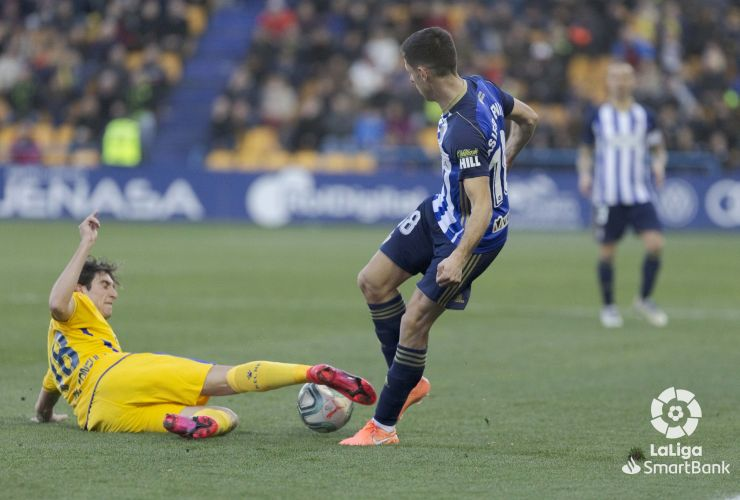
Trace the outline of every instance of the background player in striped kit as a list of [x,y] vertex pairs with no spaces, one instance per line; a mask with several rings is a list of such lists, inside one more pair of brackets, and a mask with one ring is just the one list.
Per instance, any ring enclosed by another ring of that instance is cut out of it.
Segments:
[[[437,102],[443,110],[438,127],[443,179],[441,192],[427,199],[393,231],[358,276],[358,283],[368,304],[389,370],[374,416],[359,432],[339,444],[359,446],[399,443],[395,425],[405,409],[425,396],[429,390],[429,383],[422,376],[425,367],[429,331],[433,323],[447,309],[464,309],[470,296],[471,284],[493,262],[506,241],[508,226],[508,201],[506,169],[533,134],[538,118],[533,110],[480,76],[460,77],[457,72],[457,54],[449,32],[434,26],[414,33],[403,44],[401,49],[411,82],[425,99]],[[406,308],[397,287],[416,274],[423,274]],[[512,121],[507,141],[505,132],[505,117]]]
[[579,176],[579,189],[584,196],[590,196],[594,205],[594,222],[599,248],[598,275],[603,303],[600,315],[601,323],[607,328],[622,327],[623,320],[614,300],[614,258],[617,245],[628,226],[632,226],[643,241],[646,253],[642,267],[642,283],[633,307],[648,321],[655,326],[665,326],[668,320],[667,315],[650,298],[657,278],[664,241],[662,227],[653,204],[654,192],[651,181],[651,171],[656,186],[660,188],[664,182],[667,157],[661,133],[656,127],[654,116],[633,99],[635,76],[632,66],[623,62],[613,62],[607,70],[608,101],[599,107],[586,123],[583,143],[580,148],[577,164]]

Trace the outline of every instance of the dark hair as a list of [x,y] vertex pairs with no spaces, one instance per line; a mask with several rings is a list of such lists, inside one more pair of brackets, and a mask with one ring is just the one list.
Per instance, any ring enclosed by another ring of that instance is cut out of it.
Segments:
[[408,65],[413,67],[422,66],[428,67],[434,76],[443,76],[457,73],[457,54],[454,42],[449,32],[439,27],[430,27],[415,32],[406,39],[401,46],[401,51]]
[[93,279],[98,273],[103,272],[109,274],[116,285],[120,284],[115,274],[119,265],[102,259],[99,260],[89,255],[85,263],[78,279],[78,284],[84,286],[89,290],[91,287]]

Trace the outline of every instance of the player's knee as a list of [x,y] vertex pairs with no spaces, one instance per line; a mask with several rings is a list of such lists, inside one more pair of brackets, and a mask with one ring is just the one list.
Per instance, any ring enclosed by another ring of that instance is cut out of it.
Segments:
[[385,295],[383,287],[376,283],[371,274],[364,268],[359,273],[357,277],[357,285],[366,299],[370,303],[378,303],[382,301]]
[[663,249],[664,243],[662,236],[657,236],[650,239],[646,244],[646,250],[650,255],[655,256],[659,256]]

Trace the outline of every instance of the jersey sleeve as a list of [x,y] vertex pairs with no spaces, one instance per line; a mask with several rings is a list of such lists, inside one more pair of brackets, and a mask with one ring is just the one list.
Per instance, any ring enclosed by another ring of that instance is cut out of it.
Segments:
[[508,93],[492,82],[488,82],[498,91],[504,114],[504,118],[505,117],[509,116],[513,109],[514,105],[514,98]]
[[44,391],[54,393],[59,392],[54,381],[54,376],[50,369],[48,369],[42,381],[42,387]]

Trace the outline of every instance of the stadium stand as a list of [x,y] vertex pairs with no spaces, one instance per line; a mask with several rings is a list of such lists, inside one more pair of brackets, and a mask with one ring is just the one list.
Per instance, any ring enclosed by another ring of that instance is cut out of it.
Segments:
[[196,39],[206,27],[211,4],[198,0],[132,0],[128,1],[70,0],[5,0],[0,10],[0,161],[19,164],[70,165],[80,167],[94,167],[100,163],[101,139],[116,110],[137,120],[143,146],[150,144],[166,96],[173,85],[180,81],[184,59],[192,53]]
[[542,116],[538,131],[520,163],[546,156],[559,165],[572,166],[572,150],[580,141],[582,118],[588,107],[604,98],[603,79],[607,62],[612,56],[629,61],[638,71],[638,97],[655,110],[669,147],[682,165],[721,164],[727,169],[740,169],[740,5],[724,0],[686,0],[606,2],[487,0],[463,0],[450,5],[440,1],[352,0],[4,0],[0,9],[0,163],[63,165],[91,168],[102,163],[102,138],[115,112],[137,119],[145,163],[158,168],[168,164],[216,170],[254,171],[296,165],[312,170],[336,172],[368,172],[389,167],[415,169],[435,165],[437,108],[424,102],[409,83],[398,54],[399,42],[416,29],[437,24],[450,30],[457,40],[462,74],[480,73],[533,105]]
[[358,152],[373,154],[377,167],[428,165],[437,153],[435,126],[439,110],[429,109],[409,85],[398,56],[398,42],[415,29],[435,25],[449,29],[458,41],[462,74],[479,73],[535,106],[542,118],[532,148],[575,148],[580,139],[583,116],[588,107],[604,98],[603,78],[610,57],[627,60],[638,70],[638,97],[655,110],[671,151],[708,151],[728,168],[740,165],[739,101],[740,7],[724,1],[611,2],[597,3],[536,1],[532,2],[470,0],[450,6],[440,2],[370,0],[366,2],[335,1],[331,2],[268,0],[253,33],[250,50],[213,106],[209,168],[256,168],[267,126],[270,130],[271,169],[275,162],[315,168],[316,156],[305,151],[318,151],[318,164],[325,164],[324,156],[341,151],[348,161],[345,168],[352,170]]

